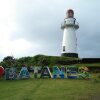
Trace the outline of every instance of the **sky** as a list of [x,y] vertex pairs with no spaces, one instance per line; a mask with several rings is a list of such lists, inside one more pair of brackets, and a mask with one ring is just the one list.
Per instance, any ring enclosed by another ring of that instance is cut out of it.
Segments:
[[61,48],[62,42],[63,32],[61,29],[61,24],[63,21],[66,15],[66,11],[69,9],[73,9],[75,14],[74,15],[74,16],[79,24],[79,28],[76,32],[77,36],[77,45],[78,43],[77,51],[79,55],[80,58],[86,57],[87,58],[93,57],[94,58],[100,58],[100,7],[100,0],[0,0],[0,60],[7,56],[13,56],[17,58],[28,56],[33,56],[39,54],[49,55],[54,56],[60,56],[61,54]]

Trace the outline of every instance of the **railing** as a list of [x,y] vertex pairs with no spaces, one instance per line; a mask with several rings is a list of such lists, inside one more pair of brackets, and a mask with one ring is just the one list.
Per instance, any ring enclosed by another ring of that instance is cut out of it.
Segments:
[[79,26],[79,23],[75,21],[75,25]]
[[74,27],[79,28],[79,23],[75,21],[76,22],[72,21],[64,21],[61,25],[61,27],[62,29],[66,27],[67,26],[76,26]]

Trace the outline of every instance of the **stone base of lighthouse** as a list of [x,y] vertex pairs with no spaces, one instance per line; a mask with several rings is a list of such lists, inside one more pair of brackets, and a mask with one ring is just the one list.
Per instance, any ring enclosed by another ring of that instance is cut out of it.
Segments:
[[70,57],[78,58],[78,54],[76,53],[62,53],[61,56]]

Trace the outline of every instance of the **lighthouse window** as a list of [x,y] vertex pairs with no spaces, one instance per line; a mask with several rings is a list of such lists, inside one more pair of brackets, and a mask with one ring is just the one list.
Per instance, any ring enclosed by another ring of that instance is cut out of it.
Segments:
[[74,19],[74,23],[75,25],[75,21]]
[[63,51],[65,51],[65,46],[63,46]]

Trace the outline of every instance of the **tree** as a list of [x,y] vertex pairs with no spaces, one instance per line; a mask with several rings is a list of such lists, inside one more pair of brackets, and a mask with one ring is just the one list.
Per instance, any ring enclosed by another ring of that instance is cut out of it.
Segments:
[[16,61],[14,57],[12,56],[6,56],[8,57],[4,57],[3,62],[2,62],[5,66],[6,67],[13,67],[15,65]]
[[50,64],[49,57],[50,56],[41,55],[37,55],[35,56],[34,57],[34,65],[41,66],[48,66]]

